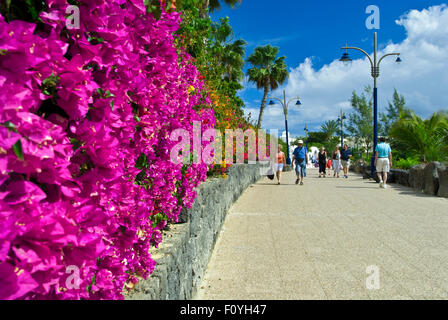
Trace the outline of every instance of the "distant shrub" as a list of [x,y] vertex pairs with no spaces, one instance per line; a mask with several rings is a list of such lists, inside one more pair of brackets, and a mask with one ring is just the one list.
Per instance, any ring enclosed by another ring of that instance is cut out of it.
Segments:
[[407,170],[408,169],[414,165],[420,164],[420,162],[417,158],[413,157],[408,157],[410,158],[405,158],[394,161],[393,166],[394,168],[405,169]]

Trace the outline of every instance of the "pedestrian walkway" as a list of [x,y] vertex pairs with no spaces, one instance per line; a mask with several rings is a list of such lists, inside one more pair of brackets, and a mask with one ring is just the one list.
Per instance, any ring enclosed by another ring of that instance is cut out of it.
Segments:
[[409,188],[393,184],[382,190],[374,181],[363,180],[361,176],[352,174],[349,178],[319,178],[317,169],[309,169],[304,186],[296,185],[294,172],[287,172],[282,175],[283,185],[276,185],[273,181],[263,178],[246,190],[229,211],[216,245],[203,282],[195,299],[448,299],[448,199],[418,194]]

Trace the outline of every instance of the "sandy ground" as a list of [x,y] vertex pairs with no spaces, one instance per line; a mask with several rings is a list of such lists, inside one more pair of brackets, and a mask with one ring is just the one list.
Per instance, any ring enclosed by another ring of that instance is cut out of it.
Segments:
[[263,178],[247,189],[229,211],[216,245],[203,282],[195,299],[395,299],[448,299],[448,199],[418,194],[409,188],[393,184],[382,190],[374,181],[363,180],[361,176],[352,173],[348,179],[320,178],[316,169],[308,169],[308,175],[303,186],[296,185],[294,172],[283,173],[281,185],[276,185],[273,181]]

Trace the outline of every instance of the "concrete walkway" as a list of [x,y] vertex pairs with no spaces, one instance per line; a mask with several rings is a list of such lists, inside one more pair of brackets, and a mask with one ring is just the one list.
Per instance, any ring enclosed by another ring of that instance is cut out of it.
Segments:
[[310,169],[303,186],[294,184],[295,176],[293,172],[283,173],[283,185],[278,185],[264,177],[246,190],[230,210],[216,245],[201,288],[195,299],[417,299],[448,299],[448,199],[417,194],[412,189],[392,184],[385,190],[379,188],[377,184],[352,173],[348,179],[327,177],[319,179],[317,169]]

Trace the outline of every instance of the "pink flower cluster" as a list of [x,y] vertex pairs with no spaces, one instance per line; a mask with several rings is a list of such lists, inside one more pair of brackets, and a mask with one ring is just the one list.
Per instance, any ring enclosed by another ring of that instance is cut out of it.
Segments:
[[[161,230],[168,220],[176,221],[182,207],[190,207],[195,197],[194,187],[206,178],[207,166],[203,164],[181,165],[170,162],[170,149],[176,143],[169,140],[170,133],[177,128],[192,130],[192,121],[201,121],[203,131],[214,126],[215,120],[209,99],[202,94],[203,83],[189,56],[174,47],[173,34],[180,22],[179,12],[163,13],[159,21],[146,11],[144,0],[79,0],[80,29],[66,28],[67,0],[46,0],[49,10],[41,14],[42,25],[15,20],[8,23],[0,16],[0,299],[121,299],[125,284],[138,282],[137,276],[148,277],[155,265],[147,249],[161,242]],[[79,274],[67,272],[69,265],[78,268]]]

